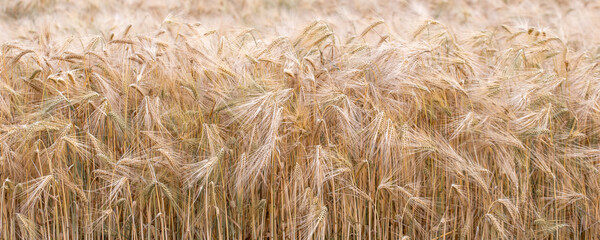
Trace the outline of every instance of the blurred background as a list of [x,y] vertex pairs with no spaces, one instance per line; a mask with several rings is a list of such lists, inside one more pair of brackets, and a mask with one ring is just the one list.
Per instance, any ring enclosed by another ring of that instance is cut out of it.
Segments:
[[121,31],[131,23],[133,33],[146,34],[158,31],[165,27],[165,23],[177,21],[202,24],[205,28],[220,31],[237,31],[241,29],[254,28],[261,38],[294,35],[309,23],[315,20],[325,20],[343,40],[344,34],[353,35],[376,20],[384,20],[389,31],[401,39],[410,37],[412,32],[426,20],[436,20],[447,26],[459,37],[463,34],[472,34],[474,30],[486,30],[503,25],[521,28],[534,28],[560,38],[575,50],[582,46],[595,46],[599,44],[600,32],[600,17],[600,1],[540,0],[536,1],[492,0],[481,1],[467,0],[450,1],[442,0],[420,1],[399,0],[381,1],[359,0],[310,0],[306,1],[290,0],[222,0],[218,1],[166,0],[0,0],[0,42],[33,40],[40,34],[52,34],[52,39],[100,36],[108,37],[112,32]]

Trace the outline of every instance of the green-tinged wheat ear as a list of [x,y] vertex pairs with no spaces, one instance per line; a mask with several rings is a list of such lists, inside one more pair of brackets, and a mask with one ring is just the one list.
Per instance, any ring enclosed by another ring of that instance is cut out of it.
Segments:
[[16,213],[17,222],[19,226],[21,233],[22,236],[27,239],[40,239],[40,238],[36,223],[29,219],[24,215],[19,213]]
[[257,210],[261,211],[265,208],[266,204],[266,199],[261,199],[256,207]]
[[439,22],[435,21],[431,20],[433,21],[428,21],[424,24],[422,25],[417,29],[413,35],[413,39],[415,39],[420,35],[421,35],[423,31],[424,31],[431,26],[440,24]]
[[318,20],[317,20],[315,21],[306,27],[305,28],[300,35],[296,41],[295,40],[294,46],[297,46],[300,42],[308,33],[311,30],[317,25],[320,23],[322,22]]
[[36,69],[30,76],[28,79],[30,79],[30,80],[35,78],[36,76],[42,72],[42,70],[40,69]]
[[508,236],[506,235],[506,231],[502,224],[494,215],[490,214],[486,214],[485,216],[491,223],[495,230],[500,236],[503,239],[508,239]]
[[113,121],[117,123],[117,124],[121,129],[126,130],[128,129],[127,122],[120,114],[111,111],[111,112],[108,113],[108,115]]
[[8,65],[9,66],[8,69],[11,69],[21,58],[27,54],[35,52],[32,50],[25,50],[21,52],[16,56],[13,59]]
[[154,191],[156,190],[157,184],[159,182],[154,181],[150,183],[143,188],[141,196],[140,195],[142,204],[146,202],[149,198],[153,197]]
[[111,164],[115,162],[109,157],[101,153],[97,154],[96,153],[96,157],[101,160],[105,162],[105,163],[109,163]]
[[127,199],[123,198],[120,198],[116,200],[113,204],[115,206],[117,206],[123,208],[127,202]]
[[109,42],[109,44],[124,44],[133,45],[134,43],[133,41],[125,39],[114,39]]
[[172,207],[175,208],[179,213],[180,209],[180,208],[178,204],[178,198],[175,192],[174,192],[170,189],[163,183],[161,182],[157,182],[158,187],[159,187],[162,192],[167,198]]
[[230,77],[234,77],[234,78],[238,76],[238,75],[228,68],[224,66],[219,66],[218,69],[223,73],[230,76]]
[[369,48],[369,46],[365,44],[355,48],[348,53],[350,54],[354,54],[361,51]]
[[302,175],[302,170],[298,162],[297,161],[294,168],[293,177],[296,181],[302,181],[303,173]]
[[312,43],[309,45],[308,46],[309,50],[310,49],[313,47],[318,45],[324,41],[328,38],[334,36],[333,32],[329,32],[329,33],[324,34],[322,37],[316,40]]
[[384,20],[379,20],[373,23],[363,30],[363,31],[360,35],[361,39],[363,37],[370,31],[379,25],[384,23]]
[[325,206],[323,206],[317,218],[317,222],[319,222],[319,223],[326,217],[328,212],[328,208]]

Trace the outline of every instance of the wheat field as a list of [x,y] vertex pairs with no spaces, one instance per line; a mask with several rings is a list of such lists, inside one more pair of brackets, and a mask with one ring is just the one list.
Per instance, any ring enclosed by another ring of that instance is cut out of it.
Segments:
[[218,1],[168,0],[0,0],[0,239],[364,239],[600,239],[600,3],[592,1],[541,0],[426,1],[408,0],[379,1],[361,0],[224,0]]

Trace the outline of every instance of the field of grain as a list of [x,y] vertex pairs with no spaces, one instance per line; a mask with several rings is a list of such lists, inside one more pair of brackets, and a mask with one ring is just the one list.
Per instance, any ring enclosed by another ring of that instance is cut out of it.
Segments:
[[541,0],[535,1],[501,0],[470,1],[418,0],[271,0],[0,0],[0,239],[364,239],[600,239],[600,3],[593,1]]

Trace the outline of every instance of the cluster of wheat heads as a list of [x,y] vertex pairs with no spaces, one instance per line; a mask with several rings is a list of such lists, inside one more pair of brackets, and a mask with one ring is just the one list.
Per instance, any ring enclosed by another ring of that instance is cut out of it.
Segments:
[[109,36],[56,41],[48,30],[36,36],[35,41],[2,44],[0,57],[0,238],[5,239],[493,239],[531,238],[596,239],[600,234],[599,132],[600,128],[600,52],[571,46],[539,29],[500,25],[458,38],[445,24],[428,20],[405,38],[399,38],[385,21],[375,21],[349,37],[340,37],[328,21],[314,21],[286,37],[262,40],[253,28],[224,34],[201,25],[166,19],[161,30],[147,35],[133,35],[129,26]]

